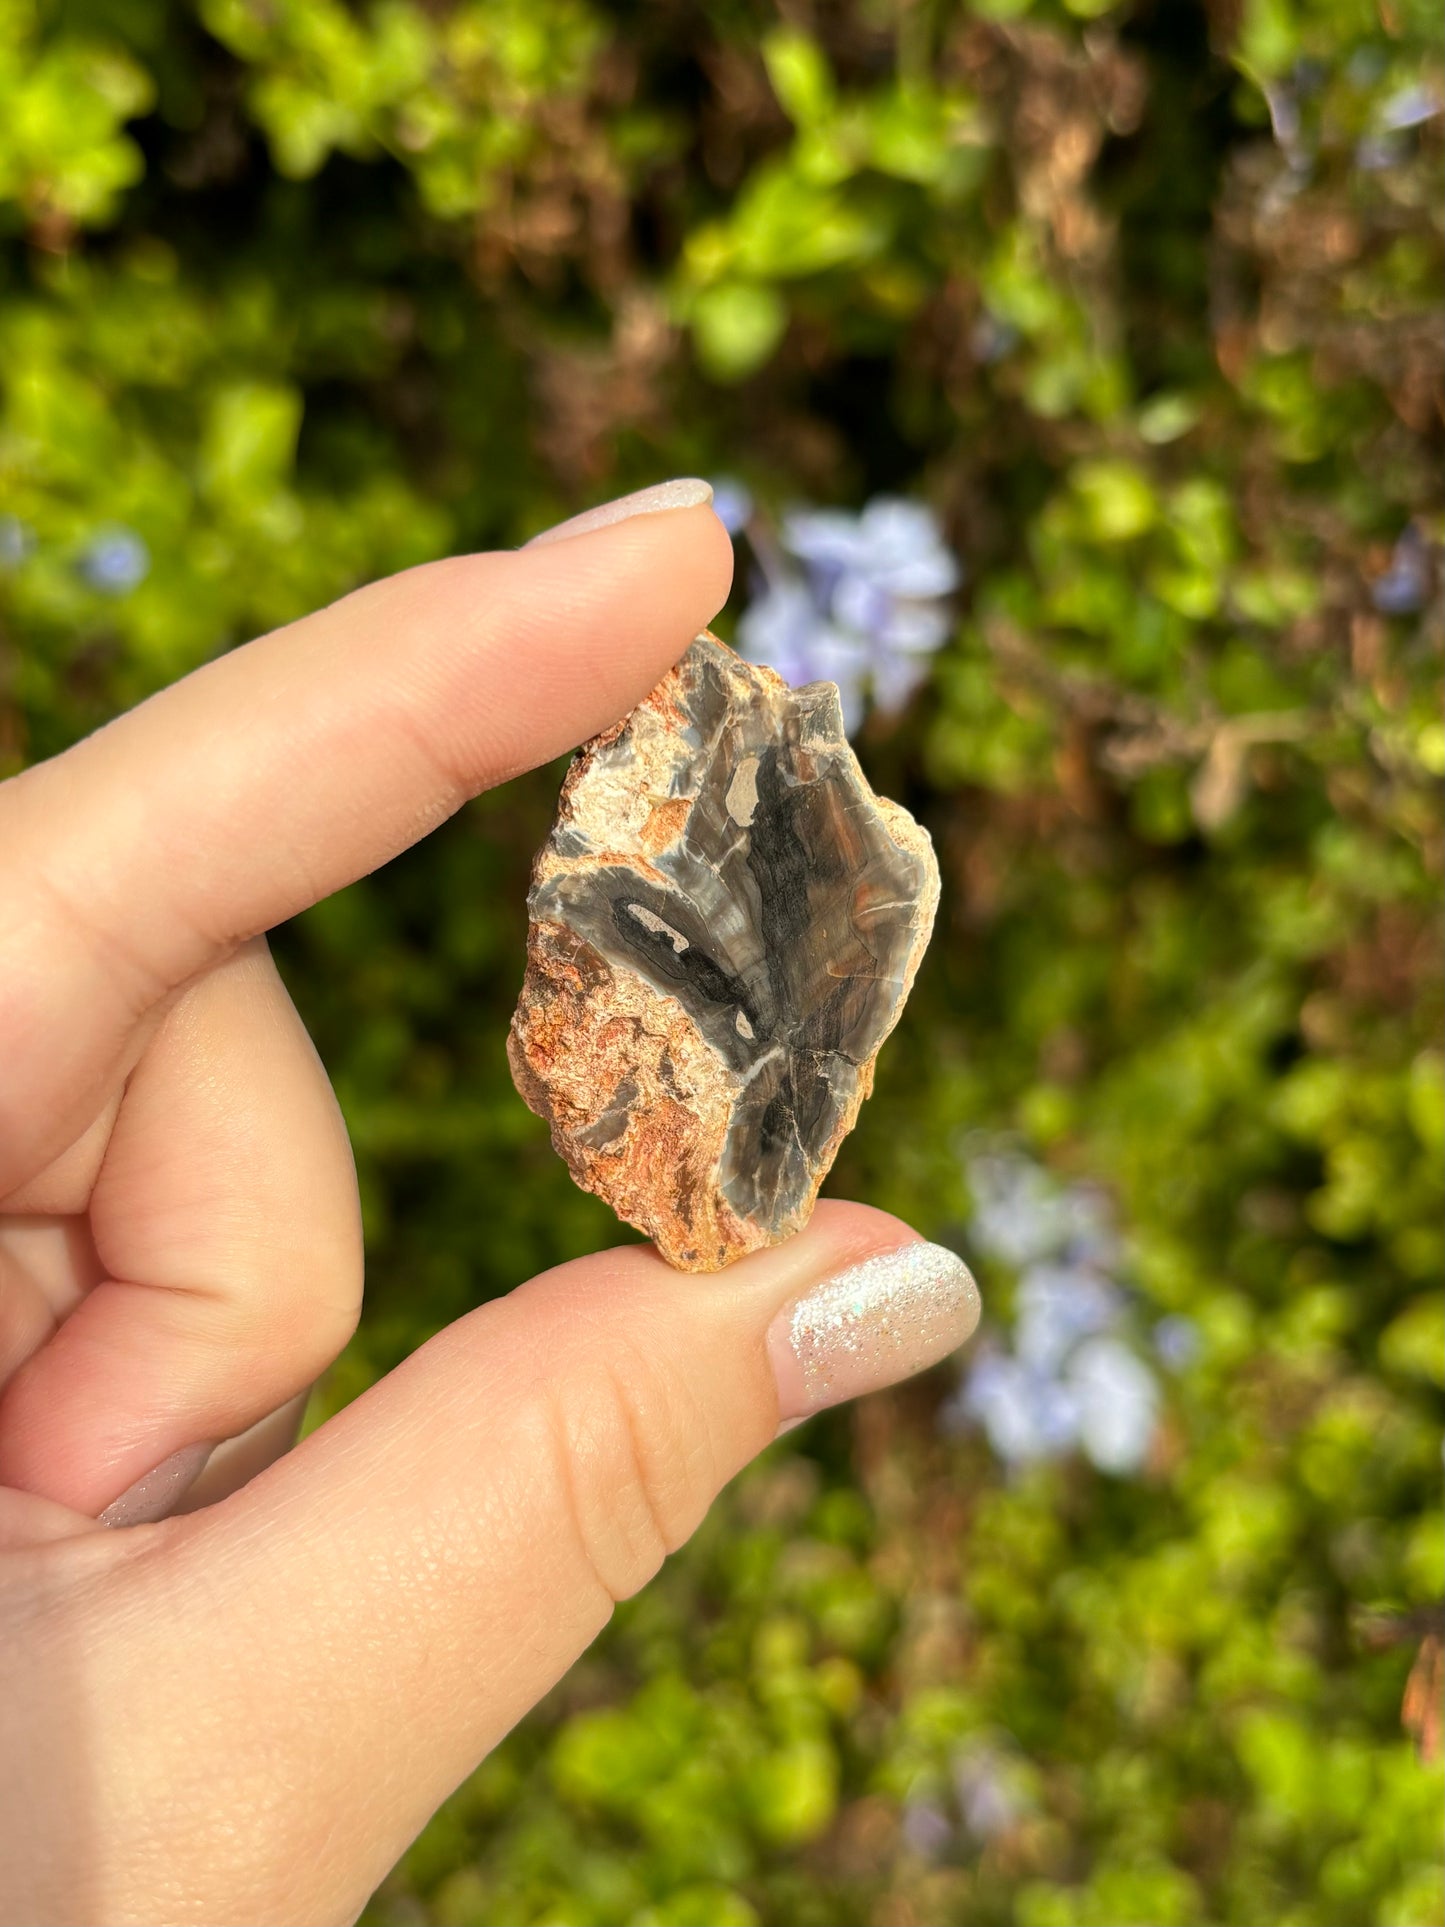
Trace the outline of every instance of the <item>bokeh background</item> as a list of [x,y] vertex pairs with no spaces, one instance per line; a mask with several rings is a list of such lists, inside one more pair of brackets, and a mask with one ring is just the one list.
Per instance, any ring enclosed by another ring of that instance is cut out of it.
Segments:
[[[511,544],[591,501],[680,472],[717,477],[741,564],[722,632],[791,668],[839,675],[868,772],[930,825],[947,879],[938,937],[831,1189],[894,1209],[974,1262],[987,1323],[965,1360],[792,1435],[735,1485],[692,1544],[442,1813],[371,1903],[370,1922],[645,1927],[1440,1923],[1442,1257],[1440,878],[1443,63],[1433,0],[197,0],[0,0],[0,774],[51,752],[216,652],[370,578],[452,550]],[[527,867],[555,801],[557,767],[482,800],[411,855],[278,933],[280,964],[340,1091],[360,1164],[371,1268],[363,1329],[317,1397],[320,1418],[469,1306],[619,1234],[607,1211],[575,1190],[508,1082],[502,1036],[521,973]]]

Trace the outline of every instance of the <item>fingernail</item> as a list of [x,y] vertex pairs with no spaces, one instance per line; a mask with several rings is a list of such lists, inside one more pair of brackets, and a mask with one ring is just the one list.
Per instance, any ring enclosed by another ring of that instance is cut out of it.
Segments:
[[660,483],[590,509],[535,536],[526,546],[533,547],[591,532],[639,516],[675,509],[704,506],[713,500],[712,484],[698,478],[680,478]]
[[179,1449],[134,1483],[98,1515],[98,1523],[110,1527],[123,1527],[153,1522],[166,1517],[197,1478],[215,1448],[209,1442]]
[[955,1253],[939,1245],[919,1242],[873,1257],[814,1288],[778,1314],[768,1332],[768,1343],[778,1387],[781,1420],[797,1420],[821,1409],[908,1378],[952,1352],[974,1332],[980,1313],[980,1293],[967,1267]]

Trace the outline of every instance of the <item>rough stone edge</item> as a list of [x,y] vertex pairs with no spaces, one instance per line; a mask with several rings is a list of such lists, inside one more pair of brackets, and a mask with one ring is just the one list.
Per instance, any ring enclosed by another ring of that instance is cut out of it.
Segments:
[[[572,818],[575,793],[586,779],[598,754],[618,741],[644,707],[662,716],[682,713],[671,695],[680,678],[680,659],[628,715],[580,746],[564,779],[554,826],[534,860],[529,898],[528,965],[506,1045],[514,1082],[525,1104],[549,1123],[552,1143],[579,1187],[603,1198],[620,1218],[650,1237],[669,1264],[684,1272],[716,1272],[752,1251],[783,1243],[807,1225],[838,1152],[872,1091],[878,1054],[899,1022],[932,936],[940,895],[940,874],[930,835],[903,806],[874,792],[847,738],[842,743],[863,796],[874,803],[894,844],[920,860],[926,881],[915,936],[902,976],[902,989],[892,1019],[860,1072],[856,1091],[819,1160],[818,1175],[809,1194],[780,1231],[772,1234],[738,1217],[720,1197],[714,1260],[701,1247],[710,1241],[677,1213],[646,1209],[620,1193],[612,1170],[583,1144],[558,1115],[552,1091],[532,1063],[537,1027],[553,1028],[545,1013],[558,1002],[571,1002],[580,1011],[587,1001],[579,986],[565,985],[566,968],[557,949],[552,949],[553,970],[540,963],[543,923],[530,914],[534,891],[553,872],[549,860],[557,827]],[[709,1050],[680,1001],[655,990],[640,975],[595,958],[611,980],[618,1013],[637,994],[658,1008],[664,1030],[673,1038],[689,1032],[701,1050]],[[710,631],[696,637],[727,651],[739,670],[769,687],[769,694],[801,694],[808,684],[795,689],[768,667],[744,662]],[[616,861],[646,867],[635,852],[618,852]],[[719,1137],[711,1169],[720,1170],[723,1138]]]
[[[578,1186],[603,1198],[619,1217],[650,1236],[668,1262],[683,1271],[714,1271],[770,1241],[763,1229],[739,1218],[723,1198],[716,1180],[732,1111],[729,1094],[716,1075],[713,1052],[680,1002],[655,990],[639,973],[617,969],[588,948],[583,969],[575,937],[561,925],[539,920],[532,925],[528,967],[508,1038],[508,1057],[519,1094],[551,1127],[551,1141]],[[623,1131],[596,1144],[585,1135],[607,1117],[612,1097],[626,1078],[635,1082],[630,1119]]]

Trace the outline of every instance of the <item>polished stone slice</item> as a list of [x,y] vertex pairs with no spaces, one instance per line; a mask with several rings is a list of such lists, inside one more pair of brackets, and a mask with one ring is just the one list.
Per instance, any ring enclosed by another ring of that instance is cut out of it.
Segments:
[[796,690],[704,634],[631,716],[581,750],[564,784],[557,822],[533,872],[528,969],[508,1046],[515,1080],[524,1100],[551,1123],[553,1140],[577,1180],[654,1238],[666,1258],[685,1270],[710,1270],[799,1229],[872,1081],[873,1059],[899,1015],[931,932],[939,881],[929,839],[904,810],[871,791],[844,736],[835,686],[824,682]]

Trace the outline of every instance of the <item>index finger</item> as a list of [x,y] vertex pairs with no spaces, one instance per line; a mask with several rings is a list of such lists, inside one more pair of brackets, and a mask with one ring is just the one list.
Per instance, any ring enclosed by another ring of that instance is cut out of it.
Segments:
[[478,791],[562,752],[623,715],[654,684],[726,598],[732,549],[720,522],[703,506],[648,514],[532,549],[443,560],[383,581],[211,663],[49,763],[0,788],[0,1062],[0,1198],[83,1129],[107,1077],[122,1072],[136,1020],[209,961],[381,864],[423,836]]

